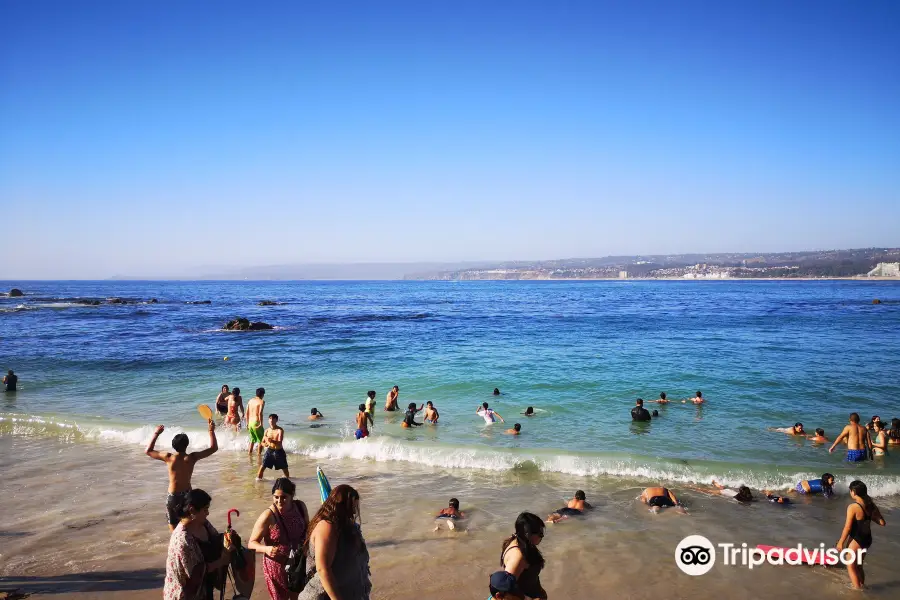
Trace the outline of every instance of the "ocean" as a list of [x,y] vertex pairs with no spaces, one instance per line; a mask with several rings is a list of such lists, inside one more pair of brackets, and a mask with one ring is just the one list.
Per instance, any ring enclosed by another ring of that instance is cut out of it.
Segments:
[[[810,433],[818,426],[833,440],[852,411],[889,420],[900,415],[897,384],[900,371],[900,282],[821,281],[345,282],[58,282],[0,282],[0,289],[22,288],[25,297],[0,299],[0,370],[13,369],[19,377],[19,391],[0,398],[0,445],[8,452],[89,456],[115,447],[159,480],[140,488],[150,504],[164,491],[165,475],[140,454],[158,423],[167,425],[158,446],[167,448],[173,434],[186,431],[196,447],[205,447],[205,426],[195,407],[213,403],[222,384],[240,387],[246,404],[259,386],[266,389],[266,413],[278,412],[293,460],[313,471],[316,463],[372,486],[370,492],[393,506],[412,496],[429,505],[413,514],[418,521],[445,505],[448,495],[468,495],[486,537],[469,543],[491,548],[484,569],[498,561],[493,548],[521,509],[546,514],[580,488],[609,508],[595,523],[606,532],[619,530],[624,517],[641,531],[652,529],[633,500],[643,485],[660,482],[675,489],[712,482],[779,490],[827,471],[836,474],[841,505],[811,505],[805,518],[796,510],[778,515],[784,526],[773,527],[770,506],[757,505],[740,525],[764,543],[801,537],[833,545],[839,536],[847,482],[862,478],[887,513],[898,506],[900,463],[895,457],[848,465],[840,452],[771,430],[801,421]],[[267,492],[253,487],[245,436],[221,431],[215,484],[256,503],[264,502]],[[402,414],[380,411],[392,385],[400,386],[400,405],[432,401],[441,413],[440,425],[401,429]],[[352,437],[356,409],[370,389],[378,392],[373,436],[358,442]],[[704,511],[718,527],[734,518],[732,505],[695,492],[692,516]],[[637,398],[655,400],[664,391],[671,400],[649,424],[632,424],[629,413]],[[486,425],[474,410],[486,401],[511,424],[522,424],[522,436],[505,435],[506,425]],[[273,331],[225,332],[223,324],[237,315],[276,326]],[[394,539],[408,528],[391,513],[373,510],[369,517]],[[8,518],[28,519],[25,507],[6,505]],[[671,524],[669,556],[685,526]],[[700,406],[682,402],[700,390],[708,401]],[[306,420],[313,406],[327,417],[314,425]],[[562,590],[583,580],[556,574]],[[42,473],[60,472],[58,462],[37,465]],[[23,554],[17,568],[41,570]],[[7,460],[0,468],[30,477]],[[571,544],[594,544],[580,532]],[[399,582],[388,597],[402,598]],[[111,471],[133,478],[125,466]],[[379,561],[395,560],[385,548]],[[418,542],[407,540],[406,557]],[[372,482],[388,477],[387,488]],[[780,579],[770,580],[776,596]],[[531,405],[536,416],[521,415]]]

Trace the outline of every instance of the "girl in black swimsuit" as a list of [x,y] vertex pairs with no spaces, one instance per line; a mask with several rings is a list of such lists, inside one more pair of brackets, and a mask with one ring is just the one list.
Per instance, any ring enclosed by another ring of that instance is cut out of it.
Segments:
[[216,399],[216,409],[219,415],[223,416],[227,414],[227,409],[228,405],[227,398],[229,394],[229,385],[223,385],[219,394]]
[[[885,522],[878,508],[867,494],[867,487],[862,481],[856,480],[849,485],[850,495],[854,502],[848,506],[846,522],[837,546],[840,551],[846,548],[855,551],[866,550],[872,545],[871,522],[873,521],[884,527]],[[848,573],[854,588],[863,590],[865,583],[865,574],[863,569],[864,553],[857,560],[847,565]]]
[[515,534],[503,542],[501,557],[501,567],[509,573],[516,577],[517,590],[528,598],[539,599],[547,599],[547,594],[540,582],[540,573],[544,565],[544,560],[537,547],[544,537],[544,523],[538,516],[524,511],[518,517],[515,524]]

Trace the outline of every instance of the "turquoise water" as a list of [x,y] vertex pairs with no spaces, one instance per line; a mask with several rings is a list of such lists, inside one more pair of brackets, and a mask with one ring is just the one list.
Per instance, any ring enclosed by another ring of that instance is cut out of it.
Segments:
[[[196,404],[212,404],[222,383],[241,387],[246,403],[259,385],[266,388],[267,412],[279,412],[293,451],[312,456],[412,462],[468,469],[520,469],[644,479],[744,481],[758,487],[788,485],[799,475],[832,471],[847,479],[864,474],[875,495],[900,494],[900,459],[893,457],[860,465],[845,465],[839,453],[768,430],[802,421],[809,431],[822,426],[831,440],[854,409],[864,416],[900,417],[897,384],[900,371],[900,282],[2,282],[0,289],[23,288],[25,298],[0,298],[0,368],[17,371],[20,391],[0,399],[0,434],[106,438],[145,444],[154,423],[167,423],[168,433],[203,430]],[[394,384],[401,386],[400,403],[433,401],[441,412],[440,426],[403,430],[399,414],[377,413],[374,437],[359,443],[350,438],[352,420],[368,389],[377,390],[379,407]],[[629,412],[636,398],[655,399],[664,390],[673,401],[650,425],[631,424]],[[521,422],[523,436],[506,436],[501,425],[486,426],[473,412],[485,400],[510,422]],[[222,332],[222,323],[238,315],[276,325],[270,332]],[[83,306],[76,299],[115,297],[137,300],[135,304]],[[320,428],[311,428],[305,418],[314,405],[328,417]],[[703,408],[679,403],[699,389],[709,401]],[[276,307],[256,306],[262,298],[283,303]],[[534,418],[519,415],[529,405],[538,409]],[[244,442],[225,438],[235,450]],[[210,299],[211,305],[185,304]]]

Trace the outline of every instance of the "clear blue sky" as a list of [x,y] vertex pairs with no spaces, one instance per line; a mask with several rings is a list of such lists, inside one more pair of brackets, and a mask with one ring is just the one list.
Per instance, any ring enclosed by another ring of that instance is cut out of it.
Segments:
[[900,1],[654,2],[233,2],[0,0],[0,278],[104,277],[115,274],[172,274],[203,265],[241,266],[313,262],[520,259],[705,251],[765,251],[900,245]]

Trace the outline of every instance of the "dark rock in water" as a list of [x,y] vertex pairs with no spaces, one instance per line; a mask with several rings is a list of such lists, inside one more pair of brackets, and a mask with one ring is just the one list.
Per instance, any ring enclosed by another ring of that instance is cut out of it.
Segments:
[[881,304],[882,301],[879,299],[874,299],[872,303],[875,304]]
[[274,306],[282,304],[280,303],[275,301],[267,300],[263,300],[258,303],[259,306]]
[[186,304],[193,305],[199,305],[204,304],[208,305],[211,304],[211,300],[204,300],[202,301],[186,301]]
[[8,294],[9,297],[20,297],[24,296],[23,292],[20,289],[16,288],[12,288]]
[[90,299],[81,299],[74,301],[78,304],[80,304],[90,306],[98,306],[102,303],[98,300]]
[[152,298],[147,301],[148,304],[154,304],[158,303],[158,300],[156,298]]
[[115,297],[111,298],[107,298],[107,303],[112,304],[128,304],[128,301],[124,299],[118,297]]
[[239,317],[228,322],[224,327],[225,330],[232,331],[253,331],[270,330],[274,329],[274,326],[263,322],[250,322],[247,318]]

